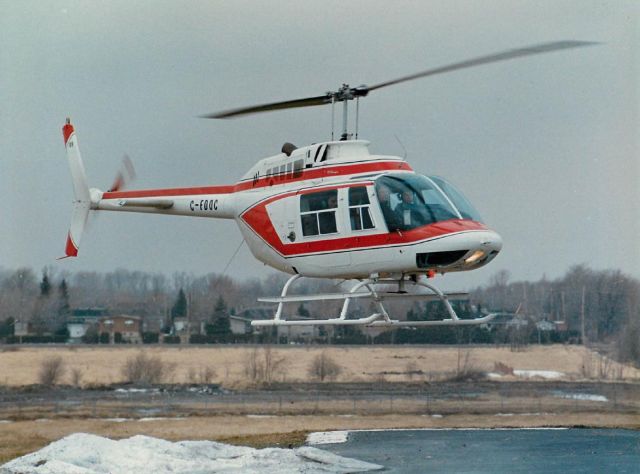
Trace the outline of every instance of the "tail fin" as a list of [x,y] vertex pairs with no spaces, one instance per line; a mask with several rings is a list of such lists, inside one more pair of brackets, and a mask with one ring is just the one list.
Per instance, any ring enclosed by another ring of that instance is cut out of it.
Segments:
[[87,219],[91,204],[90,192],[88,186],[85,172],[80,153],[75,132],[68,118],[62,130],[66,149],[71,172],[74,192],[74,203],[71,224],[67,239],[64,258],[77,256],[80,242]]

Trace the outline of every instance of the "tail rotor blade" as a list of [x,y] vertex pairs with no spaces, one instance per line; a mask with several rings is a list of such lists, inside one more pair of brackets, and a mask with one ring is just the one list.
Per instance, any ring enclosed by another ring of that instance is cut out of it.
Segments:
[[122,160],[121,167],[118,171],[109,192],[113,192],[122,190],[134,180],[136,176],[135,170],[132,162],[129,156],[125,154]]

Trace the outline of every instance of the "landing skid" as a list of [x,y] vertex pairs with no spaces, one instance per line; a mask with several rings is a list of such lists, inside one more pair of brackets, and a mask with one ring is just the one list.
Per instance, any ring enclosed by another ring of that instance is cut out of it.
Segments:
[[[261,298],[257,301],[278,304],[273,320],[254,320],[250,323],[255,327],[274,326],[311,326],[320,325],[343,326],[398,327],[408,327],[441,326],[446,325],[453,326],[476,325],[490,322],[496,314],[490,314],[480,318],[468,319],[460,319],[448,300],[459,300],[468,299],[468,293],[444,293],[432,285],[420,280],[414,281],[402,278],[393,280],[389,279],[373,279],[361,280],[347,293],[335,293],[287,296],[288,291],[293,283],[302,276],[294,275],[285,284],[281,293],[280,297]],[[411,321],[391,319],[382,303],[388,299],[417,299],[425,301],[441,301],[451,317],[439,320],[419,321]],[[312,301],[327,301],[329,300],[344,300],[339,317],[326,319],[283,319],[282,314],[285,303],[290,303]],[[359,298],[373,300],[378,311],[367,317],[352,319],[347,318],[348,309],[351,301]],[[397,284],[399,290],[395,292],[380,292],[375,290],[375,285]],[[430,293],[411,293],[406,290],[406,286],[426,288]]]

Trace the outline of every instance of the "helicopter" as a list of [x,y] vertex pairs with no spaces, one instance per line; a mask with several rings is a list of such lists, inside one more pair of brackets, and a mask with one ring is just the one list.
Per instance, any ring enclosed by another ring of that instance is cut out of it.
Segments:
[[[583,41],[560,41],[529,46],[471,59],[368,86],[351,87],[346,84],[322,95],[240,108],[201,116],[205,118],[222,119],[285,109],[326,105],[332,105],[332,140],[299,147],[287,142],[278,154],[260,160],[233,185],[133,190],[124,190],[122,175],[107,192],[88,187],[75,129],[68,118],[62,130],[70,168],[75,199],[64,257],[76,257],[83,232],[90,211],[116,211],[176,215],[234,220],[254,257],[265,264],[291,275],[278,297],[258,298],[261,302],[277,304],[273,319],[252,321],[253,326],[325,325],[332,326],[352,325],[382,327],[454,325],[474,325],[488,323],[496,314],[468,319],[459,318],[450,301],[468,298],[468,294],[459,292],[444,293],[430,282],[438,274],[476,270],[490,263],[502,249],[502,237],[484,223],[480,215],[459,190],[442,177],[418,175],[403,157],[371,154],[368,141],[358,138],[359,100],[377,89],[417,79],[496,62],[596,44]],[[414,299],[442,302],[450,317],[435,320],[411,321],[392,319],[382,303],[394,299]],[[338,317],[320,319],[284,318],[283,309],[287,303],[330,300],[343,301]],[[288,294],[294,282],[305,277],[338,279],[355,283],[347,292],[295,295]],[[372,300],[375,310],[370,316],[349,318],[349,306],[353,299]],[[335,140],[333,122],[335,106],[342,102],[342,130],[339,138]],[[356,100],[355,134],[348,131],[348,103]]]

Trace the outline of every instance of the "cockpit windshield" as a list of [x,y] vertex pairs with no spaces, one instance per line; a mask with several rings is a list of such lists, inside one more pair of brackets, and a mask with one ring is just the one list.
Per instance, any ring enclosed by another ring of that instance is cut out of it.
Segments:
[[386,174],[376,180],[376,190],[384,218],[390,231],[401,230],[409,230],[421,226],[445,220],[461,218],[461,214],[453,207],[440,189],[429,179],[420,175],[403,173],[403,174]]
[[463,219],[470,219],[478,222],[482,222],[482,218],[478,212],[464,196],[461,192],[457,190],[454,186],[443,179],[442,177],[432,176],[429,178],[444,192],[460,213]]

